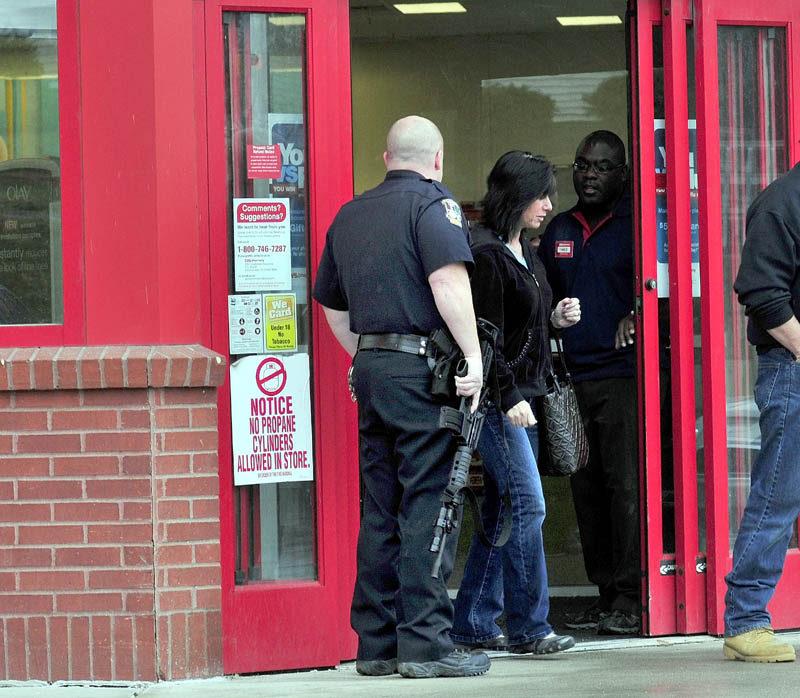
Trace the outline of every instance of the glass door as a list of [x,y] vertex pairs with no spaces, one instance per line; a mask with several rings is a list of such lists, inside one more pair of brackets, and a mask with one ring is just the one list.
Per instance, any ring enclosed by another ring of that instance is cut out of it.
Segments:
[[[743,1],[687,0],[630,3],[636,9],[632,44],[634,124],[639,161],[638,177],[639,265],[636,282],[640,306],[643,470],[643,522],[645,631],[651,635],[700,632],[723,633],[724,577],[731,565],[731,551],[749,488],[750,465],[759,446],[758,413],[752,398],[756,352],[746,343],[743,312],[732,290],[743,242],[746,208],[761,189],[795,162],[798,125],[792,104],[798,92],[798,76],[790,71],[798,56],[798,40],[792,30],[800,18],[800,7],[794,1],[780,0],[765,8]],[[786,564],[786,570],[771,607],[776,628],[800,626],[800,605],[790,591],[800,575],[800,553],[795,535]]]
[[[750,466],[759,447],[758,412],[753,401],[756,358],[754,349],[746,342],[744,315],[732,290],[743,244],[746,208],[763,188],[797,161],[800,118],[795,104],[800,92],[800,74],[794,69],[800,57],[800,7],[794,0],[775,0],[767,5],[754,5],[746,0],[699,1],[695,2],[698,86],[698,121],[704,125],[698,136],[700,183],[700,233],[703,292],[703,363],[714,368],[704,372],[703,391],[705,408],[703,420],[708,542],[708,630],[715,633],[723,633],[724,576],[731,568],[731,552],[749,489]],[[800,627],[800,602],[795,591],[800,580],[800,552],[796,534],[790,545],[784,573],[770,607],[775,628]]]
[[696,227],[691,221],[696,212],[696,173],[690,157],[696,128],[687,37],[690,15],[688,2],[669,3],[632,1],[632,94],[636,172],[637,270],[635,282],[640,350],[639,376],[640,394],[640,436],[642,467],[643,633],[653,635],[704,630],[703,602],[695,594],[704,588],[704,564],[698,532],[698,477],[695,455],[695,384],[698,367],[695,349],[695,318],[698,302]]
[[[312,2],[280,9],[281,3],[238,2],[229,8],[223,1],[206,3],[209,181],[212,290],[212,333],[216,350],[230,357],[228,380],[220,393],[220,485],[224,660],[226,674],[332,665],[355,654],[346,608],[352,588],[352,552],[357,525],[357,459],[347,391],[334,390],[335,376],[344,379],[348,366],[324,327],[318,329],[310,301],[310,275],[323,244],[326,227],[337,207],[351,195],[349,112],[341,107],[349,100],[346,3]],[[344,396],[345,409],[325,410]]]

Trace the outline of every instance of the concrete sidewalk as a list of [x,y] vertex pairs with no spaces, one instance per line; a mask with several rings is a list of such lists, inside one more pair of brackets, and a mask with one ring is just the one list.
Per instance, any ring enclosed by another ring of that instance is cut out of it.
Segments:
[[[0,698],[327,698],[331,696],[346,698],[420,698],[465,697],[511,698],[537,696],[557,698],[606,696],[615,698],[653,696],[660,698],[734,698],[757,695],[800,696],[800,663],[758,664],[723,660],[721,639],[704,636],[689,637],[639,638],[585,642],[561,654],[544,657],[521,656],[493,651],[491,670],[483,676],[463,679],[439,679],[411,680],[398,677],[361,677],[356,674],[354,663],[350,662],[331,670],[158,683],[83,685],[65,682],[51,685],[37,682],[0,682]],[[800,647],[800,631],[780,635],[796,647]]]

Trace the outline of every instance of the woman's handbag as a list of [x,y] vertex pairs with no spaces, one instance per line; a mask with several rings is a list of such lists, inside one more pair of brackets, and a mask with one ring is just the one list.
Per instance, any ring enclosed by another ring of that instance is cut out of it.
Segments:
[[548,392],[536,398],[536,408],[539,433],[539,450],[538,467],[541,475],[570,476],[585,466],[588,460],[589,448],[572,381],[564,361],[560,338],[556,338],[561,371],[553,370],[547,380]]

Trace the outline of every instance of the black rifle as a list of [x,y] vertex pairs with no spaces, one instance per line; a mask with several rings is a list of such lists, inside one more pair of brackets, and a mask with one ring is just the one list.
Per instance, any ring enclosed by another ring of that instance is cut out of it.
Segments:
[[[473,453],[477,446],[485,416],[485,404],[488,393],[487,380],[494,356],[494,349],[498,330],[492,323],[479,318],[477,322],[483,366],[483,383],[480,390],[480,398],[478,407],[474,413],[470,412],[472,397],[462,397],[458,409],[447,406],[441,407],[439,426],[454,431],[458,441],[447,487],[441,497],[442,505],[434,527],[434,533],[430,551],[437,554],[431,573],[434,578],[438,577],[447,536],[458,526],[458,512],[464,500],[464,491],[471,493],[468,486],[468,473]],[[456,375],[465,376],[468,368],[465,359],[461,358],[456,369]],[[481,538],[485,544],[492,545],[484,534]],[[479,535],[483,533],[478,516]]]

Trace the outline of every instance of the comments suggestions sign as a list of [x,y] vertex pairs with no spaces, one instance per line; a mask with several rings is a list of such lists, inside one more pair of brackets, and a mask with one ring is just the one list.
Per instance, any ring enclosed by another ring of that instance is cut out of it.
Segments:
[[235,287],[237,292],[256,291],[288,291],[292,288],[289,199],[234,198],[233,202],[234,218],[233,222]]
[[264,484],[268,482],[313,480],[313,463],[311,417],[309,355],[302,353],[289,356],[248,356],[231,365],[231,403],[234,485]]

